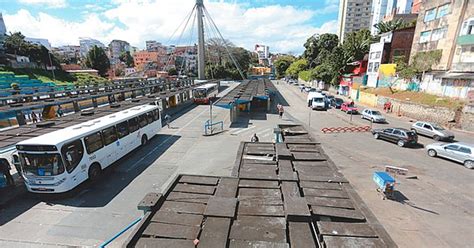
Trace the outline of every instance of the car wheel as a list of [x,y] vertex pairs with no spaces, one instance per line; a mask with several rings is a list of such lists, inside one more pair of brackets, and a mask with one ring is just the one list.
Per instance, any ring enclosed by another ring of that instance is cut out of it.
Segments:
[[405,142],[403,140],[399,140],[397,143],[398,146],[403,147],[405,146]]
[[474,167],[474,161],[470,160],[466,160],[464,163],[464,166],[469,169],[473,169]]
[[371,118],[371,122],[374,123],[375,121],[375,119],[373,118]]
[[437,156],[437,152],[435,150],[431,149],[428,150],[428,155],[431,157],[436,157]]
[[377,133],[375,133],[374,136],[375,139],[379,139],[379,134]]
[[417,133],[416,129],[411,129],[411,131],[413,131],[416,135]]
[[90,167],[88,173],[89,178],[91,181],[95,181],[100,175],[102,170],[100,164],[96,163],[93,163]]
[[434,135],[433,138],[435,141],[438,141],[442,138],[440,136],[436,135]]

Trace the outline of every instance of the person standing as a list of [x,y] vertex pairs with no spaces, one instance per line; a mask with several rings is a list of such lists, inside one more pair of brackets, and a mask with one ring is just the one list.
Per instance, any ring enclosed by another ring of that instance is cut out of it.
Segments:
[[170,127],[170,119],[171,119],[170,115],[166,114],[164,118],[165,122],[165,124],[166,124],[169,129]]
[[284,111],[283,107],[280,103],[279,105],[278,103],[277,108],[279,114],[279,118],[281,119],[283,115]]
[[31,118],[33,122],[33,123],[37,123],[38,122],[38,118],[35,112],[33,110],[31,114]]
[[256,133],[255,132],[251,139],[251,142],[256,143],[254,142],[259,142],[259,139]]
[[62,108],[59,104],[57,111],[57,113],[58,117],[62,117],[64,113],[63,112]]
[[12,176],[10,173],[11,166],[10,165],[7,159],[3,158],[0,158],[0,172],[4,174],[7,181],[7,185],[13,186],[15,184]]

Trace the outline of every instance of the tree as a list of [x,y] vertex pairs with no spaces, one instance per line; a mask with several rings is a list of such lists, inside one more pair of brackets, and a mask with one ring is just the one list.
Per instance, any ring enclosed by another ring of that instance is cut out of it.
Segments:
[[168,71],[168,75],[174,75],[172,76],[177,75],[178,75],[176,68],[170,68]]
[[103,77],[107,75],[107,72],[110,67],[110,63],[108,58],[103,48],[97,46],[93,46],[91,50],[88,53],[86,57],[86,66],[90,68],[92,68],[98,70],[99,74],[99,75],[104,76]]
[[286,74],[291,76],[295,78],[296,77],[298,76],[299,72],[304,70],[307,68],[308,64],[307,60],[303,58],[293,62],[287,69],[286,72]]
[[423,77],[425,73],[426,72],[430,70],[431,70],[433,66],[438,64],[441,59],[442,55],[442,50],[431,50],[433,51],[420,52],[416,53],[413,58],[412,63],[412,65],[418,73],[422,73]]
[[278,58],[274,63],[274,65],[276,73],[277,78],[281,78],[285,75],[286,71],[291,64],[295,59],[293,56],[289,55],[285,55]]
[[346,57],[344,56],[344,52],[341,46],[337,46],[339,47],[334,48],[332,53],[323,60],[320,65],[316,66],[311,72],[311,79],[316,79],[333,85],[337,85],[339,83],[339,79],[344,71],[348,62]]
[[119,57],[119,60],[125,63],[127,67],[132,67],[134,66],[134,62],[133,58],[130,53],[130,51],[125,51],[127,52],[122,52]]
[[404,20],[400,19],[395,19],[397,20],[393,20],[385,22],[381,22],[374,25],[374,27],[378,30],[378,34],[389,32],[405,28],[412,27],[416,25],[416,21],[414,22],[405,22]]
[[305,49],[303,56],[306,60],[307,59],[310,67],[319,65],[323,59],[337,47],[339,43],[339,39],[337,35],[333,34],[326,33],[318,36],[312,36],[308,39],[304,45]]
[[348,61],[357,61],[362,60],[365,55],[369,52],[370,48],[370,44],[375,41],[375,37],[372,37],[369,30],[363,29],[356,32],[349,33],[346,37],[343,43],[342,47],[344,51],[344,55]]

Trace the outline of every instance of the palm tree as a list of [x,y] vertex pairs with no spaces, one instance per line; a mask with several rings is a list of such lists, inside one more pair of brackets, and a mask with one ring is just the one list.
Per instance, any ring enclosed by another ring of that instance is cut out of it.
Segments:
[[381,22],[374,25],[374,27],[378,29],[378,32],[379,34],[393,31],[400,29],[414,26],[414,23],[408,23],[401,19],[395,19],[397,20],[393,20],[385,22]]

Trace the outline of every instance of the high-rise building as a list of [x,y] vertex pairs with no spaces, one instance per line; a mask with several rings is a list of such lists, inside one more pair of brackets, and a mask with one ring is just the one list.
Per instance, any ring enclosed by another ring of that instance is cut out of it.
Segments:
[[112,40],[109,45],[108,48],[108,55],[110,62],[112,65],[116,64],[120,62],[120,55],[125,52],[130,52],[130,45],[128,42],[121,40]]
[[52,50],[53,52],[63,57],[67,62],[76,64],[80,58],[80,46],[69,45],[65,45],[67,46],[53,47]]
[[254,50],[256,54],[257,52],[259,63],[259,64],[264,65],[269,65],[270,63],[270,61],[269,46],[258,44],[256,44]]
[[95,39],[89,38],[79,38],[80,48],[80,53],[81,57],[86,57],[89,51],[93,46],[97,46],[103,48],[105,48],[105,46],[99,41]]
[[4,62],[5,54],[5,50],[4,43],[6,36],[6,26],[3,19],[2,13],[0,13],[0,63],[2,63]]
[[388,0],[387,9],[386,11],[387,15],[400,14],[407,14],[411,13],[412,6],[413,4],[413,0]]
[[340,41],[343,42],[346,34],[364,29],[370,30],[370,28],[372,17],[371,13],[372,11],[372,0],[341,0],[339,7],[339,28],[338,33]]
[[373,25],[375,25],[383,21],[385,15],[387,10],[388,0],[373,0],[372,7],[372,15],[371,26],[370,30],[372,35],[376,35],[378,32],[377,28]]
[[158,50],[163,49],[165,49],[165,45],[164,47],[161,43],[154,40],[149,40],[145,42],[146,44],[146,50],[150,52],[158,52]]

